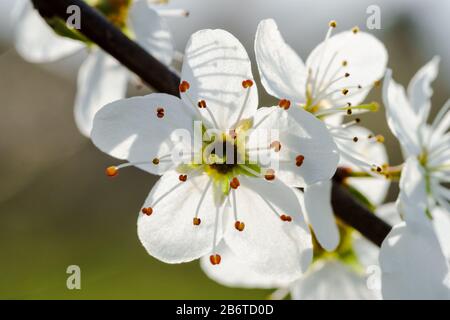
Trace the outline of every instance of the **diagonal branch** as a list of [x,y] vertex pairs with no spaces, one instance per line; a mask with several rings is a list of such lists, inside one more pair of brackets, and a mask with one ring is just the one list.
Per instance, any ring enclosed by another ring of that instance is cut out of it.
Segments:
[[[102,14],[81,0],[31,0],[42,16],[47,18],[58,17],[66,21],[68,17],[67,10],[68,6],[77,5],[81,11],[81,33],[111,55],[155,89],[172,95],[179,96],[178,86],[180,81],[179,77],[147,52],[141,47],[126,36],[117,28],[110,23]],[[390,231],[392,227],[377,217],[345,189],[341,183],[339,170],[333,180],[332,197],[332,203],[336,216],[357,230],[370,241],[379,246]]]

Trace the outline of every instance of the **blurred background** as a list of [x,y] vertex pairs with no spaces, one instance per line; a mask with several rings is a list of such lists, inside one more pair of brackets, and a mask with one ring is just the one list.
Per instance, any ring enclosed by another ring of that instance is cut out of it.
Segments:
[[[24,62],[14,51],[13,24],[19,22],[8,19],[15,0],[0,0],[0,272],[0,299],[48,299],[52,298],[73,299],[85,298],[142,299],[265,299],[271,292],[262,290],[243,290],[223,287],[210,280],[202,273],[197,262],[180,265],[166,265],[150,257],[141,246],[136,233],[136,214],[157,178],[133,168],[123,171],[117,179],[107,179],[104,174],[104,168],[117,162],[95,149],[89,140],[79,134],[73,121],[73,106],[77,67],[83,57],[75,56],[51,64],[37,65]],[[207,0],[171,0],[169,7],[189,9],[189,18],[170,18],[168,22],[174,35],[177,49],[182,52],[191,33],[204,28],[224,28],[241,40],[254,61],[253,40],[258,22],[265,18],[274,18],[287,42],[305,59],[310,51],[324,38],[328,21],[333,19],[338,21],[338,32],[356,25],[383,40],[390,54],[389,66],[394,69],[394,78],[405,86],[417,70],[436,54],[441,56],[440,75],[434,84],[433,115],[444,104],[450,93],[450,45],[447,37],[450,27],[450,1],[444,0],[421,1],[331,0]],[[398,144],[388,131],[383,110],[363,116],[363,124],[385,137],[391,164],[398,164],[402,160]],[[66,289],[66,268],[70,265],[81,266],[82,290],[71,290]],[[376,30],[366,30],[367,10],[368,5],[378,5],[381,10],[381,30]],[[274,102],[261,88],[259,92],[262,106]],[[381,102],[380,89],[375,89],[367,99]],[[394,184],[391,188],[387,201],[395,200],[398,187]],[[149,91],[130,87],[129,95],[143,94]]]

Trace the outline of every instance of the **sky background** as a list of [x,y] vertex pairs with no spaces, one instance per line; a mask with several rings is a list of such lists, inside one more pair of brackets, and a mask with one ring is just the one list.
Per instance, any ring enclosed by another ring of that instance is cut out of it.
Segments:
[[[23,61],[13,50],[13,23],[8,18],[14,0],[0,0],[0,185],[0,298],[20,299],[75,298],[180,298],[266,298],[271,291],[259,290],[242,290],[223,287],[209,280],[201,271],[197,262],[180,265],[169,265],[159,262],[148,255],[139,242],[136,232],[136,215],[157,177],[132,168],[122,171],[117,179],[105,179],[104,168],[117,162],[96,149],[89,140],[79,134],[74,124],[72,107],[75,93],[76,69],[83,57],[74,56],[52,64],[34,65]],[[169,22],[178,50],[182,52],[191,33],[203,28],[222,28],[229,31],[242,41],[254,63],[253,40],[258,22],[265,18],[274,18],[287,42],[305,59],[310,51],[324,38],[328,22],[333,19],[338,21],[338,31],[358,25],[365,31],[366,10],[369,5],[377,4],[381,9],[381,30],[369,31],[386,43],[390,56],[389,66],[394,69],[394,78],[405,86],[417,70],[437,53],[442,57],[440,75],[434,84],[433,115],[443,105],[450,92],[450,48],[447,34],[450,29],[450,1],[442,0],[426,1],[354,1],[222,0],[175,0],[170,2],[171,7],[189,9],[190,18],[170,18]],[[363,123],[376,132],[385,136],[391,163],[395,165],[401,162],[398,144],[387,130],[383,109],[376,113],[363,116]],[[82,272],[82,291],[69,291],[66,287],[66,267],[73,264],[80,265]],[[261,87],[259,92],[262,105],[269,105],[274,102]],[[380,90],[374,90],[367,99],[380,101]],[[396,198],[396,185],[392,185],[389,200]],[[130,94],[145,94],[148,90],[139,91],[130,86]]]

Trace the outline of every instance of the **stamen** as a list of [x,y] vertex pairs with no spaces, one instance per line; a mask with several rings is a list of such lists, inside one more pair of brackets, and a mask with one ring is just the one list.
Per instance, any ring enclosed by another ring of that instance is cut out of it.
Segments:
[[210,257],[210,262],[214,265],[220,264],[221,258],[221,256],[216,253],[215,255],[214,252],[216,252],[216,247],[217,237],[219,218],[219,209],[220,208],[216,207],[216,214],[214,226],[213,244],[212,247],[213,253]]
[[154,165],[158,165],[160,163],[160,159],[156,158],[155,157],[152,161],[152,162]]
[[242,232],[243,231],[245,227],[245,223],[238,221],[235,222],[235,227],[238,231]]
[[245,89],[249,88],[253,86],[253,81],[249,79],[242,81],[242,85],[244,89]]
[[349,90],[345,88],[341,90],[341,91],[343,95],[347,95],[349,91]]
[[355,34],[357,34],[360,30],[358,26],[356,26],[352,28],[352,32]]
[[348,65],[348,61],[347,60],[343,60],[341,64],[344,68],[345,67]]
[[111,166],[107,168],[106,168],[105,172],[107,176],[112,177],[114,177],[118,175],[118,173],[119,169],[115,166]]
[[246,91],[246,95],[244,99],[239,113],[237,119],[235,123],[236,125],[239,123],[241,119],[246,106],[247,105],[250,94],[250,89],[253,85],[253,81],[249,79],[242,81],[242,85],[244,89],[249,89]]
[[181,175],[180,174],[179,179],[181,182],[186,182],[187,178],[187,175]]
[[156,114],[158,118],[163,118],[165,114],[165,112],[164,108],[160,107],[158,109],[157,107]]
[[272,169],[267,169],[265,174],[264,176],[266,180],[271,181],[275,179],[275,171]]
[[234,177],[231,181],[230,183],[230,187],[233,189],[237,189],[240,185],[240,183],[238,179],[239,178]]
[[219,254],[215,254],[210,256],[210,261],[212,265],[216,265],[220,264],[221,260],[221,256]]
[[193,220],[193,225],[198,226],[201,224],[201,219],[196,217],[194,217]]
[[278,141],[274,141],[270,144],[270,148],[273,148],[275,152],[279,152],[281,149],[281,143]]
[[190,85],[186,80],[185,82],[184,80],[180,83],[179,87],[179,91],[183,93],[187,92],[188,89],[189,91]]
[[292,217],[288,215],[283,214],[283,215],[280,216],[280,219],[285,222],[290,222],[292,221]]
[[158,15],[164,17],[188,17],[189,15],[189,11],[182,9],[157,9]]
[[355,143],[358,142],[358,137],[355,136],[353,139],[353,140]]
[[302,166],[303,163],[305,158],[303,155],[298,155],[295,160],[296,160],[296,166],[298,167]]
[[153,213],[153,209],[150,207],[145,207],[147,208],[142,208],[141,212],[146,215],[149,216]]
[[198,103],[198,107],[201,108],[205,108],[207,107],[206,102],[205,100],[200,100]]
[[289,100],[285,99],[281,99],[279,102],[279,107],[285,109],[283,110],[288,110],[290,108],[291,102]]
[[338,27],[337,26],[337,22],[334,20],[333,20],[329,22],[329,27],[334,28]]
[[209,189],[212,183],[212,180],[210,180],[206,186],[203,192],[197,205],[197,207],[195,213],[194,219],[197,218],[198,218],[199,214],[200,208]]

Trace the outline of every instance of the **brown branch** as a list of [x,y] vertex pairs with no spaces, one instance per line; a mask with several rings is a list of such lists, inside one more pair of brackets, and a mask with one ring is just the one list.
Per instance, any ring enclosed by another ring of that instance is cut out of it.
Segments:
[[[68,17],[67,8],[72,5],[77,5],[81,10],[81,33],[104,50],[110,54],[158,91],[167,93],[172,95],[179,96],[178,85],[180,81],[179,77],[130,39],[114,26],[100,13],[81,0],[32,0],[35,6],[43,17],[58,17],[66,21]],[[341,183],[341,178],[339,170],[333,180],[332,203],[336,216],[357,230],[370,241],[379,246],[390,231],[391,227],[372,213],[346,190]]]

